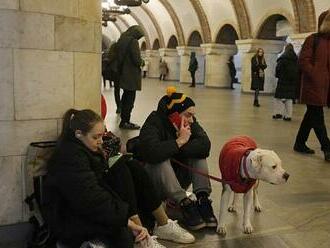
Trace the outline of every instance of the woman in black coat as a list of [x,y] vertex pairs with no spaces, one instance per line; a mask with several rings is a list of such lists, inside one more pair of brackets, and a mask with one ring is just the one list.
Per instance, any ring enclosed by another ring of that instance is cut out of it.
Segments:
[[264,90],[264,85],[265,75],[264,71],[267,67],[264,56],[264,51],[262,48],[258,48],[256,54],[252,57],[251,62],[251,75],[252,79],[251,84],[251,90],[254,90],[255,92],[254,102],[254,106],[259,107],[260,105],[258,99],[259,92]]
[[274,107],[274,112],[273,119],[277,119],[282,118],[287,121],[290,121],[292,117],[292,107],[293,101],[291,100],[296,98],[296,91],[298,76],[298,58],[294,51],[293,44],[288,44],[285,48],[284,53],[279,57],[277,61],[276,72],[276,76],[278,79],[277,87],[275,92]]

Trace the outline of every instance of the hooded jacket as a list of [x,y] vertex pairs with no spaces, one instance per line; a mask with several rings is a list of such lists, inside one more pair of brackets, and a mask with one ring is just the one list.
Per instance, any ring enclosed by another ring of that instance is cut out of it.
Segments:
[[238,136],[233,138],[226,142],[222,149],[220,153],[219,162],[219,166],[223,180],[227,182],[235,193],[244,193],[248,192],[251,188],[255,184],[256,180],[243,181],[240,175],[240,168],[241,160],[248,150],[253,150],[257,148],[256,142],[247,136]]
[[145,162],[152,164],[159,163],[171,158],[175,158],[180,160],[190,158],[203,159],[209,156],[209,154],[211,143],[206,133],[196,120],[194,118],[194,122],[191,126],[191,135],[190,140],[186,144],[179,148],[176,142],[177,137],[175,128],[168,118],[166,105],[167,103],[167,96],[164,96],[159,102],[157,111],[153,111],[148,117],[141,129],[139,137],[138,152],[140,158]]
[[141,90],[141,66],[143,65],[143,61],[141,57],[139,45],[138,40],[144,36],[142,28],[137,25],[135,25],[128,28],[128,30],[123,33],[117,43],[117,51],[119,70],[119,78],[120,76],[119,83],[121,89],[134,91]]
[[301,102],[309,105],[322,106],[330,105],[330,35],[330,10],[322,13],[319,18],[318,28],[318,32],[307,37],[303,45],[299,58],[299,63],[301,72],[300,91],[300,98]]
[[289,51],[284,53],[279,57],[277,61],[276,72],[276,77],[278,78],[277,87],[275,93],[275,98],[284,99],[295,99],[296,97],[296,90],[298,78],[298,58],[296,54],[295,54],[293,50],[289,50]]

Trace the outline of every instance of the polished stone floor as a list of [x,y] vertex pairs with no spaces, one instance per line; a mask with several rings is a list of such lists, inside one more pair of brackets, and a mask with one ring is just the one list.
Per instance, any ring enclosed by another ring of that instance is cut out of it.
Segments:
[[[254,138],[260,147],[277,151],[283,162],[283,167],[292,175],[286,185],[277,186],[261,183],[259,187],[260,197],[263,210],[260,214],[256,214],[251,218],[255,231],[252,235],[242,234],[242,206],[238,213],[230,216],[227,228],[228,235],[224,238],[216,234],[214,230],[204,230],[194,233],[197,239],[195,244],[189,245],[180,245],[164,242],[167,247],[211,247],[232,248],[236,247],[273,248],[291,247],[298,248],[323,248],[330,247],[330,163],[325,162],[314,132],[312,132],[307,145],[316,150],[316,154],[311,156],[297,154],[291,149],[305,109],[304,105],[294,105],[293,121],[272,120],[272,96],[260,96],[261,108],[252,107],[252,95],[240,93],[239,89],[234,90],[207,88],[200,86],[196,88],[189,88],[187,84],[164,82],[152,79],[148,79],[143,82],[143,90],[137,94],[136,102],[131,121],[141,124],[152,110],[156,108],[159,98],[164,95],[167,85],[176,85],[179,92],[184,92],[195,100],[198,120],[207,132],[212,143],[211,155],[208,159],[211,174],[219,176],[218,163],[219,150],[225,141],[232,136],[242,134],[248,135]],[[122,131],[118,129],[119,118],[115,113],[113,94],[113,88],[104,90],[108,105],[107,127],[125,140],[138,134],[138,131]],[[212,196],[215,211],[218,216],[221,185],[216,182],[212,182],[213,189]],[[330,110],[325,108],[326,124],[330,129]]]

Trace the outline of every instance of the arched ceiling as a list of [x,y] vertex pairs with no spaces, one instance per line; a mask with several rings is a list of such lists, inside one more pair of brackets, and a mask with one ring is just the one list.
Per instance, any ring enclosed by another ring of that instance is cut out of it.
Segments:
[[265,20],[272,15],[279,14],[285,17],[291,26],[294,33],[315,32],[317,25],[317,20],[320,13],[330,7],[330,0],[243,0],[150,0],[149,4],[144,4],[138,7],[131,7],[131,15],[121,15],[118,19],[115,25],[109,25],[106,31],[109,38],[112,31],[111,38],[115,39],[118,35],[118,32],[122,32],[126,30],[128,26],[137,24],[143,26],[146,33],[145,39],[147,44],[147,49],[150,49],[154,41],[158,39],[161,47],[166,47],[169,40],[172,35],[176,37],[180,46],[187,45],[189,37],[194,31],[198,31],[201,35],[204,43],[210,43],[215,41],[219,31],[224,25],[229,24],[235,29],[240,39],[245,39],[256,38]]

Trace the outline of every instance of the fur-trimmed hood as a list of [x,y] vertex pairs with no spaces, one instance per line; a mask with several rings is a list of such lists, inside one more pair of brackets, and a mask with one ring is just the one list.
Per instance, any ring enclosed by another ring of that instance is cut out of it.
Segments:
[[328,10],[324,12],[319,16],[319,33],[326,34],[330,34],[330,10]]

